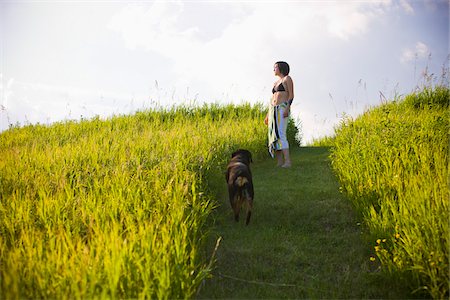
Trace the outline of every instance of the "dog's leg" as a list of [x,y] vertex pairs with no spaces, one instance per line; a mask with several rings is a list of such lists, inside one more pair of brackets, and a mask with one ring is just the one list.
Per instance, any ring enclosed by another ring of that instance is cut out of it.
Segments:
[[247,198],[247,210],[246,225],[248,225],[249,224],[252,212],[253,203],[253,199],[251,198]]
[[236,210],[238,203],[238,196],[234,189],[232,185],[229,185],[228,189],[229,191],[229,196],[230,204],[234,214],[236,222],[237,221],[238,221],[239,216],[238,215],[236,219]]
[[239,216],[242,204],[242,196],[238,195],[237,195],[235,199],[234,206],[233,206],[235,221],[238,222],[239,220]]

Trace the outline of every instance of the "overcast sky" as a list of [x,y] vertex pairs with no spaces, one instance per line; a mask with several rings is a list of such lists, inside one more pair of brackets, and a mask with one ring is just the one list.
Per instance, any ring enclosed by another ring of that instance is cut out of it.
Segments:
[[439,78],[443,67],[448,68],[449,56],[449,0],[317,1],[129,1],[4,1],[0,2],[0,130],[6,130],[10,123],[50,123],[55,121],[121,114],[156,106],[169,106],[183,104],[260,102],[268,105],[274,80],[273,63],[282,59],[290,64],[295,91],[293,117],[301,121],[305,141],[333,133],[333,128],[344,115],[356,116],[369,107],[380,104],[382,96],[389,98],[411,92],[422,82],[424,69]]

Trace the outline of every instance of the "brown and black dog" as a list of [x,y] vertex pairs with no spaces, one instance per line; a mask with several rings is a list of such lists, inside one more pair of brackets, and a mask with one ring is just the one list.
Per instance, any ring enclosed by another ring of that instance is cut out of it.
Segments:
[[242,206],[245,202],[247,208],[246,225],[248,225],[250,220],[253,204],[254,192],[252,179],[252,175],[250,169],[250,164],[252,161],[252,157],[250,151],[242,149],[239,149],[232,154],[232,157],[227,167],[226,178],[228,186],[229,198],[234,214],[235,220],[239,222],[239,214]]

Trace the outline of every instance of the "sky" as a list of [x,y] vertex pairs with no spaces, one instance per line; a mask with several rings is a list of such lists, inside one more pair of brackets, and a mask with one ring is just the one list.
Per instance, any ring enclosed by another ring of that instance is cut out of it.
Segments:
[[333,1],[317,0],[241,1],[237,0],[209,1],[205,0],[181,1],[2,1],[0,8],[0,131],[8,129],[10,124],[41,124],[99,116],[105,118],[151,108],[210,103],[225,104],[254,103],[269,104],[273,83],[277,80],[272,71],[276,61],[286,61],[290,65],[295,94],[291,116],[301,124],[304,144],[321,137],[333,134],[335,128],[344,117],[355,117],[371,107],[379,105],[384,101],[412,92],[429,78],[436,84],[449,64],[449,0],[384,0],[362,1],[349,0]]

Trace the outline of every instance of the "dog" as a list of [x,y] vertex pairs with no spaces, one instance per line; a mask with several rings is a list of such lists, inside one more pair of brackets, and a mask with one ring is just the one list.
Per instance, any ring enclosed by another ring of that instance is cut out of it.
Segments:
[[252,211],[254,195],[254,191],[252,179],[252,175],[250,169],[250,163],[253,162],[251,152],[242,148],[232,153],[230,162],[227,166],[226,177],[228,188],[230,203],[234,213],[235,222],[239,222],[239,216],[242,205],[245,203],[247,207],[246,224],[247,226],[250,221]]

